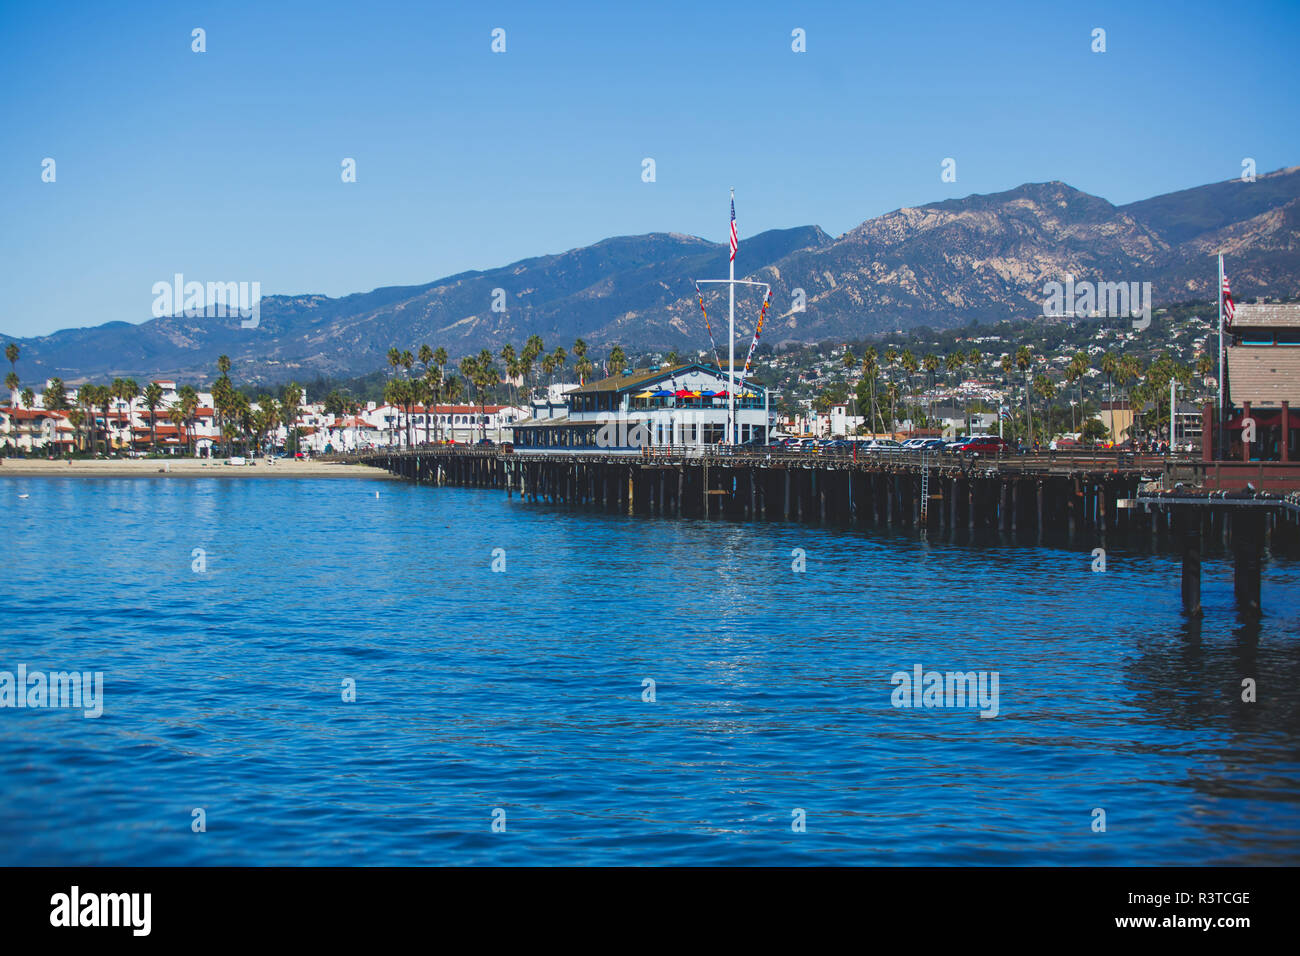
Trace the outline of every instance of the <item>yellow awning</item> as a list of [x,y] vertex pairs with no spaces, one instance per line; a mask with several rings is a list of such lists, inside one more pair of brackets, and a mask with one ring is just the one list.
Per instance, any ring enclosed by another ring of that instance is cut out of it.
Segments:
[[636,394],[632,397],[639,399],[648,398],[652,397],[652,392],[648,391],[644,391]]

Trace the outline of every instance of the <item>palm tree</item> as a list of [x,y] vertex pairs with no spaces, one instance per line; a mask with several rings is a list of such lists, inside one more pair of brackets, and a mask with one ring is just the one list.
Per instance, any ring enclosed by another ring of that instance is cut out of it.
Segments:
[[590,368],[590,363],[586,362],[586,358],[588,351],[588,344],[581,338],[577,338],[574,343],[572,353],[575,357],[575,371],[580,375],[580,384],[585,385],[585,375],[578,367],[586,368]]
[[669,366],[675,366],[681,363],[681,358],[676,349],[672,349],[667,354],[665,358],[665,363]]
[[74,442],[79,446],[81,445],[80,438],[81,427],[84,423],[84,412],[79,408],[73,408],[68,413],[68,420],[74,431]]
[[865,350],[862,360],[862,373],[863,381],[867,383],[869,394],[869,411],[872,433],[876,434],[877,415],[876,392],[876,381],[878,370],[878,362],[877,351],[874,346],[870,346]]
[[[1081,412],[1083,403],[1081,380],[1087,370],[1087,354],[1082,351],[1076,351],[1065,371],[1066,382],[1071,385],[1079,382],[1079,408]],[[1071,432],[1076,431],[1074,408],[1072,405],[1071,412]]]
[[199,399],[196,389],[190,385],[184,385],[177,391],[185,428],[187,453],[192,453],[196,413],[199,406]]
[[20,394],[20,406],[30,410],[34,406],[35,396],[32,388],[23,388]]
[[157,382],[151,382],[144,388],[143,399],[144,405],[148,409],[150,417],[151,447],[156,447],[156,412],[163,402],[163,390]]
[[1029,347],[1022,345],[1015,352],[1015,364],[1018,370],[1026,375],[1026,385],[1025,389],[1027,409],[1027,436],[1029,444],[1033,444],[1034,437],[1033,427],[1031,387],[1028,372],[1032,364],[1032,357]]
[[1049,401],[1055,394],[1056,390],[1055,386],[1047,376],[1041,374],[1035,377],[1032,390],[1044,399],[1044,438],[1050,438],[1051,434],[1050,411]]
[[[921,364],[923,369],[927,374],[929,382],[929,388],[932,393],[935,386],[935,374],[940,367],[940,360],[937,355],[930,353],[924,357]],[[927,421],[933,418],[933,394],[927,403]]]
[[1203,398],[1209,394],[1208,379],[1214,368],[1214,362],[1208,354],[1202,353],[1196,358],[1196,374],[1201,378],[1202,382]]
[[627,366],[627,359],[624,351],[619,345],[615,345],[611,351],[608,360],[608,367],[610,375],[616,376],[621,374]]
[[[446,349],[440,346],[434,351],[433,364],[437,371],[436,379],[434,381],[434,409],[436,418],[437,406],[441,399],[444,385],[445,369],[449,359]],[[440,440],[440,423],[435,422],[439,427],[435,435],[435,440]]]
[[[185,412],[179,401],[170,407],[168,411],[168,417],[171,422],[177,429],[178,443],[186,422]],[[188,446],[188,431],[185,431],[186,443]]]
[[300,413],[300,408],[304,395],[301,386],[292,381],[282,389],[281,401],[282,419],[287,431],[287,435],[293,439],[293,450],[297,453],[299,446],[295,426],[296,420]]
[[85,410],[85,416],[88,427],[88,444],[87,448],[93,455],[95,443],[95,418],[93,412],[95,397],[95,386],[89,383],[80,386],[76,395],[76,399],[78,406]]
[[131,378],[114,380],[114,397],[126,405],[126,419],[128,439],[128,450],[132,450],[134,446],[132,404],[139,397],[141,391],[137,382]]
[[[97,386],[96,393],[97,402],[103,413],[104,427],[105,453],[107,457],[111,452],[109,425],[109,410],[114,398],[115,387],[105,386]],[[114,381],[114,386],[118,383]]]
[[[11,342],[6,345],[4,352],[6,359],[11,363],[11,371],[6,378],[6,385],[11,391],[17,388],[16,362],[21,350],[17,344]],[[12,379],[15,384],[9,384]]]
[[908,349],[902,353],[900,360],[900,364],[907,378],[908,388],[908,394],[912,393],[914,377],[920,368],[919,363],[911,351]]

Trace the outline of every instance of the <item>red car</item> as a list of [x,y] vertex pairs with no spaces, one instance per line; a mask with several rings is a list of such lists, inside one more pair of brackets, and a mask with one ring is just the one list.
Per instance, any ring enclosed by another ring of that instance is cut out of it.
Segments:
[[1011,446],[1003,439],[997,436],[985,435],[987,436],[974,436],[960,446],[960,452],[965,455],[977,454],[983,457],[1003,457],[1011,454]]

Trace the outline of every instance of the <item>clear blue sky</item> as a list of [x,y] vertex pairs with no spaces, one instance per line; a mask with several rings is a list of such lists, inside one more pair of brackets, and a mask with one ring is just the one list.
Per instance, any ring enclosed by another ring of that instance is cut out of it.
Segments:
[[[1300,3],[860,3],[440,4],[432,2],[6,3],[0,18],[0,333],[30,336],[66,327],[149,319],[153,284],[180,272],[197,281],[261,281],[263,294],[316,292],[334,296],[494,266],[619,235],[673,230],[726,241],[728,186],[735,186],[742,239],[765,229],[815,223],[835,235],[890,209],[1057,178],[1118,203],[1239,175],[1243,156],[1255,157],[1260,172],[1300,163]],[[356,158],[358,183],[340,182],[342,158]],[[190,52],[192,28],[207,30],[207,53]],[[1106,29],[1107,53],[1090,52],[1092,28]],[[957,159],[957,182],[939,181],[944,157]],[[506,29],[507,53],[489,51],[494,27]],[[40,182],[43,158],[56,159],[57,183]],[[791,30],[806,30],[807,53],[791,52]],[[640,180],[644,156],[658,164],[655,184]]]

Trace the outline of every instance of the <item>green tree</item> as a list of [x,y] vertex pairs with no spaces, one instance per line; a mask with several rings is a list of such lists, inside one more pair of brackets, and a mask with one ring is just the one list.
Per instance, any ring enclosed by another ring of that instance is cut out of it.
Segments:
[[143,394],[143,402],[149,413],[150,419],[151,448],[157,448],[156,426],[157,409],[163,404],[164,394],[162,387],[157,382],[150,382],[145,388]]

